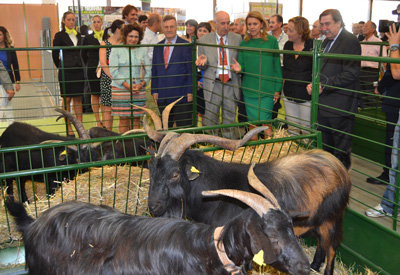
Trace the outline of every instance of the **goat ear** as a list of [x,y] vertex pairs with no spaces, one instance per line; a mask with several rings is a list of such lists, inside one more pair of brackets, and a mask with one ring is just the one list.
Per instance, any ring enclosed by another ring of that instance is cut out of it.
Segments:
[[188,164],[187,164],[185,169],[186,175],[187,173],[188,178],[190,181],[194,180],[200,176],[200,172],[195,166]]
[[277,258],[275,254],[274,255],[274,250],[270,241],[269,240],[262,231],[258,224],[252,223],[247,226],[247,230],[250,237],[251,247],[251,248],[253,255],[255,255],[261,251],[259,250],[264,250],[264,262],[267,264],[271,264],[277,261]]
[[288,213],[289,215],[292,219],[293,220],[299,220],[308,219],[310,215],[310,211],[296,212],[293,211]]

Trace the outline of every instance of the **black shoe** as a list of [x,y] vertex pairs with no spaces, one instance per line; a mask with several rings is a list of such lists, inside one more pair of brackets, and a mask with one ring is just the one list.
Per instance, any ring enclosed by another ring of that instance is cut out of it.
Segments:
[[389,177],[387,175],[383,174],[382,174],[376,178],[372,177],[367,178],[366,182],[367,181],[369,183],[379,185],[387,185],[388,180],[389,182]]

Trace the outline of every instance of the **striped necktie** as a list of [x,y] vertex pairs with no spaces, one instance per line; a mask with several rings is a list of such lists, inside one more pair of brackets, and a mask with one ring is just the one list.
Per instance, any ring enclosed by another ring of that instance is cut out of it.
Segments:
[[[219,55],[220,65],[223,66],[225,70],[223,71],[224,73],[223,74],[219,74],[219,78],[221,82],[225,83],[229,81],[229,75],[226,70],[225,67],[225,66],[229,65],[227,63],[227,58],[226,49],[224,48],[219,48]],[[220,45],[225,45],[224,40],[223,42],[223,37],[220,37]],[[226,71],[226,74],[225,72]]]

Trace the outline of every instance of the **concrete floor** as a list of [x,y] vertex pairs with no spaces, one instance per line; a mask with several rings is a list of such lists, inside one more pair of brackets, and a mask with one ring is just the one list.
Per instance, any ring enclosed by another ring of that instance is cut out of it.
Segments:
[[[352,183],[351,197],[349,205],[350,208],[364,215],[366,209],[377,206],[381,202],[381,198],[386,188],[386,185],[379,185],[371,184],[366,182],[367,177],[371,176],[378,177],[382,172],[382,167],[375,165],[356,156],[352,156],[352,168],[350,172]],[[373,220],[390,229],[392,229],[393,225],[393,219],[389,217],[383,217],[379,218],[370,218]],[[400,222],[397,222],[397,232],[400,232]]]

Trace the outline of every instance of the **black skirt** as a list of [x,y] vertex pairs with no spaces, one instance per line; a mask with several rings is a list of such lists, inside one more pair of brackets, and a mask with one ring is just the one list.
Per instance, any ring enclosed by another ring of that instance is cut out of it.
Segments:
[[84,76],[84,72],[82,68],[63,68],[65,69],[60,68],[59,70],[58,77],[59,79],[61,96],[66,97],[82,96],[84,93],[85,80]]
[[90,89],[89,90],[91,95],[100,95],[101,90],[100,89],[100,80],[97,76],[96,72],[97,68],[88,68],[87,71],[87,76]]

